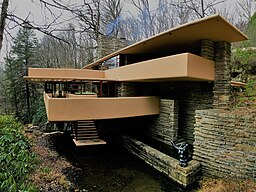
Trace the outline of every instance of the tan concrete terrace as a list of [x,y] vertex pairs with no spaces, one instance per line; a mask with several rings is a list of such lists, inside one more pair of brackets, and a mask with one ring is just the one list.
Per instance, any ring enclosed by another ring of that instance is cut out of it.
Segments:
[[214,81],[214,62],[204,58],[188,53],[184,53],[182,54],[174,55],[151,60],[147,61],[140,62],[125,66],[117,68],[104,71],[91,70],[81,69],[54,69],[34,68],[30,68],[28,72],[27,80],[44,82],[45,81],[82,81],[80,80],[89,81],[125,81],[129,82],[130,81],[137,82],[154,81],[154,82],[166,80],[182,80],[205,81]]
[[111,119],[117,118],[134,117],[138,116],[155,115],[159,114],[159,97],[129,97],[103,98],[99,98],[95,96],[78,96],[70,94],[65,97],[67,98],[51,98],[49,94],[44,93],[44,97],[46,109],[48,120],[53,122],[60,121],[69,121],[88,120]]

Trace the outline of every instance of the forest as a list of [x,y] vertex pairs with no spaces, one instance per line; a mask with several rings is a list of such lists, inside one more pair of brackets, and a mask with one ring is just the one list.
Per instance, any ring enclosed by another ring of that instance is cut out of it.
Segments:
[[[79,69],[102,57],[97,51],[102,37],[126,40],[127,46],[179,25],[215,14],[220,14],[250,38],[246,42],[232,44],[232,60],[230,66],[232,80],[247,83],[243,93],[239,92],[234,97],[236,101],[232,107],[245,106],[252,101],[255,105],[256,89],[256,25],[255,0],[244,0],[236,1],[231,7],[226,0],[128,0],[90,0],[86,1],[42,0],[34,0],[30,2],[38,6],[42,19],[37,21],[29,11],[26,17],[22,17],[16,14],[12,5],[12,0],[2,0],[0,4],[1,8],[0,23],[0,52],[6,52],[3,60],[0,64],[0,153],[0,190],[19,191],[37,191],[35,186],[25,182],[26,174],[33,168],[36,158],[34,153],[30,154],[30,147],[29,140],[23,135],[22,126],[31,124],[44,127],[47,122],[45,107],[42,95],[44,88],[41,84],[30,83],[23,78],[27,75],[29,67],[48,68],[74,68]],[[22,152],[19,157],[22,161],[15,159],[18,151]],[[48,168],[43,168],[42,172],[48,175]],[[30,162],[33,166],[29,166]]]

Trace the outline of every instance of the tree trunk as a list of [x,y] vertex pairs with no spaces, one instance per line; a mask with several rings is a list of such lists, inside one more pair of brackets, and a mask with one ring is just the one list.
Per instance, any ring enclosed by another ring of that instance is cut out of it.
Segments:
[[202,14],[202,18],[206,17],[205,16],[204,4],[204,0],[201,0],[201,4]]
[[0,51],[1,51],[3,39],[4,30],[6,22],[7,14],[8,7],[9,3],[9,0],[3,0],[2,5],[1,11],[0,22]]

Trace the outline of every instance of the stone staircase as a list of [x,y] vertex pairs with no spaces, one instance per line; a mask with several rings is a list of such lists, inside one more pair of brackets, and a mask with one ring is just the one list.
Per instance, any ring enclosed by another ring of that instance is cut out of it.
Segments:
[[72,125],[72,134],[74,138],[73,140],[77,147],[78,146],[95,145],[106,144],[106,142],[100,139],[97,128],[96,127],[95,122],[91,120],[79,120],[81,121],[73,122]]

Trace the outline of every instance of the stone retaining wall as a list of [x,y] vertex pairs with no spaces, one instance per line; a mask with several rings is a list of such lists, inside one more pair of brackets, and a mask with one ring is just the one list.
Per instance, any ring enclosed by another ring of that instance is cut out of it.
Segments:
[[225,112],[215,109],[217,110],[196,110],[196,115],[194,153],[193,159],[197,160],[201,163],[203,171],[206,175],[217,176],[217,177],[221,175],[240,177],[255,177],[256,173],[256,115],[237,115],[230,112]]
[[145,144],[135,139],[128,136],[123,136],[122,139],[122,145],[129,151],[143,160],[148,164],[167,176],[174,181],[186,187],[187,186],[197,180],[200,176],[200,163],[194,160],[188,162],[188,166],[186,167],[181,167],[178,160],[171,157]]

